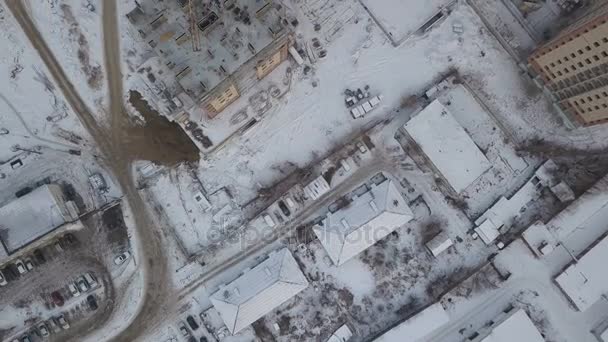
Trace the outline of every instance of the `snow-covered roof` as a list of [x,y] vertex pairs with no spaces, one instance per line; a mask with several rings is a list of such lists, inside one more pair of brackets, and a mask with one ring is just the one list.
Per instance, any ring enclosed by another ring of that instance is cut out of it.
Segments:
[[355,198],[350,205],[334,213],[330,213],[323,221],[321,225],[314,227],[314,231],[334,263],[340,265],[371,246],[399,227],[412,219],[413,215],[405,200],[391,180],[386,180],[380,184],[372,186],[370,190]]
[[349,327],[345,324],[344,324],[331,335],[327,342],[345,342],[349,340],[353,336],[352,332]]
[[493,223],[491,219],[486,219],[483,223],[474,229],[474,230],[479,236],[484,243],[489,244],[496,240],[500,234],[497,226]]
[[516,309],[502,321],[498,321],[487,333],[478,335],[472,342],[510,342],[514,341],[537,342],[546,342],[534,324],[524,310]]
[[407,342],[428,341],[424,338],[426,337],[449,322],[449,317],[440,303],[435,303],[414,316],[385,333],[373,342]]
[[434,255],[432,256],[437,256],[446,250],[453,245],[453,241],[450,239],[448,233],[443,231],[437,235],[432,239],[426,243],[427,249]]
[[295,260],[287,248],[285,248],[269,255],[267,259],[227,285],[221,288],[210,297],[211,302],[219,313],[229,330],[233,334],[238,332],[297,294],[308,286],[308,282]]
[[418,145],[456,192],[460,193],[464,190],[491,167],[491,164],[469,135],[453,116],[439,101],[435,100],[418,114],[405,124],[404,128],[407,132]]
[[564,239],[574,232],[587,229],[594,230],[590,227],[598,227],[604,225],[608,218],[608,175],[601,179],[592,187],[547,223],[547,228],[555,233],[560,239]]
[[608,293],[608,275],[605,264],[608,259],[608,236],[606,236],[582,256],[579,260],[568,267],[560,274],[555,279],[558,285],[580,311],[584,311],[601,298],[604,294]]
[[44,185],[21,197],[16,199],[0,208],[0,237],[8,253],[12,253],[36,239],[48,233],[63,224],[73,219],[68,211],[59,186],[54,184]]

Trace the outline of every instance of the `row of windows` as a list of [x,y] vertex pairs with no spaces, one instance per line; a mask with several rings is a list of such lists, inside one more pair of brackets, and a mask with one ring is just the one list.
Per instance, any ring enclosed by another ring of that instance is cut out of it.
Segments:
[[[562,60],[560,59],[557,60],[557,65],[553,62],[550,63],[550,66],[554,68],[555,67],[562,64]],[[564,61],[568,62],[570,60],[568,56],[564,56]],[[576,58],[576,54],[575,53],[571,53],[572,58]],[[582,50],[578,50],[579,54],[581,55],[583,54]],[[604,51],[602,51],[602,53],[605,57],[606,56],[606,52]],[[608,39],[606,38],[603,39],[608,43]],[[592,57],[597,58],[597,54]],[[589,48],[589,52],[591,50],[588,45],[587,48]],[[582,68],[582,65],[579,61],[579,65],[580,63]],[[585,60],[589,60],[588,58]]]
[[[548,72],[552,79],[563,76],[564,74],[568,74],[572,71],[576,71],[580,68],[582,68],[586,65],[582,62],[578,62],[575,66],[574,64],[565,67],[561,70],[557,70],[554,74],[548,66],[545,66],[545,70]],[[594,55],[589,58],[587,58],[583,61],[588,65],[591,65],[593,61],[598,62],[600,61],[600,56]],[[608,52],[602,50],[601,55],[604,58],[608,58]],[[554,63],[551,63],[551,66],[554,66]]]
[[[588,107],[587,110],[584,109],[579,106],[580,110],[579,109],[580,113],[593,112],[602,109],[608,109],[608,105],[604,103],[603,103],[600,105],[596,105],[592,107]],[[601,108],[599,107],[601,106]]]
[[[593,97],[591,96],[587,96],[586,101],[585,98],[581,98],[578,100],[576,100],[573,102],[577,105],[579,105],[579,100],[580,102],[581,104],[585,104],[587,100],[588,101],[590,102],[593,101]],[[595,94],[594,98],[598,100],[602,98],[602,97],[604,98],[608,97],[608,93],[605,91],[603,91],[600,97],[600,94]]]

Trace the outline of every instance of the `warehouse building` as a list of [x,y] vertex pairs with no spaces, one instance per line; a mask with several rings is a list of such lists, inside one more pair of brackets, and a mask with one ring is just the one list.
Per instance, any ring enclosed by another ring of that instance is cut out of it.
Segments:
[[493,166],[462,126],[439,100],[435,100],[414,117],[407,122],[404,127],[405,131],[418,146],[437,170],[456,193],[461,193],[483,174]]
[[303,290],[308,286],[308,281],[287,248],[271,253],[267,259],[227,285],[222,287],[210,297],[211,302],[219,314],[230,332],[235,334],[265,315]]
[[35,189],[29,193],[12,201],[0,208],[0,239],[1,243],[0,254],[0,262],[4,259],[38,239],[66,223],[78,220],[78,211],[74,203],[65,199],[60,187],[55,184],[48,184]]

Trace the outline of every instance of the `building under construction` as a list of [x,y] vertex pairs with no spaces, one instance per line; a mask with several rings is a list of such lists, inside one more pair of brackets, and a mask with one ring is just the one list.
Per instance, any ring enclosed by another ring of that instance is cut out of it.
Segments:
[[[139,34],[156,53],[141,66],[139,70],[147,84],[166,106],[165,115],[181,124],[197,143],[208,149],[212,144],[202,132],[197,132],[190,126],[201,118],[191,119],[188,111],[184,110],[192,105],[201,109],[205,120],[212,120],[246,91],[267,75],[287,58],[289,48],[293,41],[290,25],[294,25],[285,18],[283,7],[270,0],[261,1],[241,0],[138,0],[134,9],[126,15]],[[169,74],[173,80],[167,82]]]

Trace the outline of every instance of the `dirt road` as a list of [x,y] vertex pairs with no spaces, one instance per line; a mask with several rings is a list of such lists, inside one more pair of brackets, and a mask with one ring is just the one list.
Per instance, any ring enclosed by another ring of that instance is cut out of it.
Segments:
[[[144,295],[137,313],[128,327],[115,339],[121,341],[132,341],[144,324],[153,315],[159,315],[167,290],[167,268],[159,230],[150,218],[145,204],[134,185],[131,164],[133,160],[124,148],[126,133],[129,123],[125,114],[122,95],[122,78],[120,68],[120,60],[116,1],[104,1],[103,18],[105,61],[110,93],[110,127],[104,127],[98,123],[68,78],[31,19],[21,0],[7,0],[6,4],[52,75],[53,79],[80,120],[95,141],[107,167],[123,190],[125,198],[133,212],[135,224],[134,238],[140,248],[134,252],[139,262],[144,280]],[[72,339],[79,339],[74,335]]]

